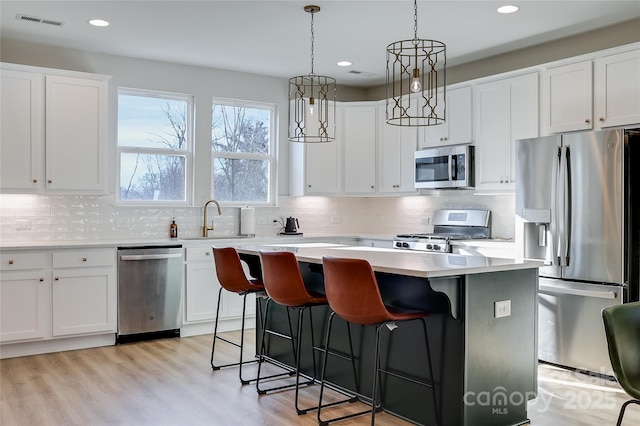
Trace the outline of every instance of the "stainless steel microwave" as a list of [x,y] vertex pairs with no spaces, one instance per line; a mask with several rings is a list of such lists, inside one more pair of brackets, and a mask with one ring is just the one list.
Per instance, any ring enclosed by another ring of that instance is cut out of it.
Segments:
[[473,188],[475,175],[474,164],[474,146],[470,145],[455,145],[449,146],[437,147],[421,150],[415,152],[415,180],[414,184],[415,188],[441,189],[452,188]]

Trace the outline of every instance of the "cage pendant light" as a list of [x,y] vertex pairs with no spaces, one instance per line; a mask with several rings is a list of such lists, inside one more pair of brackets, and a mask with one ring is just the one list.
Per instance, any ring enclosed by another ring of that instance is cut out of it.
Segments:
[[417,0],[414,0],[414,38],[410,40],[403,40],[392,43],[387,46],[386,102],[386,120],[388,124],[402,126],[430,126],[444,123],[446,110],[445,94],[446,88],[446,47],[444,43],[435,40],[419,39],[417,35]]
[[334,78],[314,74],[314,14],[320,11],[320,7],[313,5],[303,7],[306,12],[311,14],[311,69],[308,75],[292,77],[289,81],[289,121],[288,140],[295,142],[311,143],[322,142],[332,142],[335,138],[335,114],[336,82]]

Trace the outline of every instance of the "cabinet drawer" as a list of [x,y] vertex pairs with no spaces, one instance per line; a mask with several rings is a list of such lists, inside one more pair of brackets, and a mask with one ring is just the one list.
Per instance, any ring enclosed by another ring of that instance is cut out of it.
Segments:
[[43,269],[49,266],[50,253],[46,252],[38,252],[34,253],[4,253],[0,254],[0,270],[4,271],[21,270]]
[[213,257],[213,251],[212,247],[208,246],[204,246],[200,247],[189,247],[185,249],[186,253],[186,262],[201,261],[212,261]]
[[116,256],[115,249],[81,249],[77,250],[67,250],[55,251],[53,254],[53,268],[59,268],[91,267],[100,266],[115,266],[116,260]]

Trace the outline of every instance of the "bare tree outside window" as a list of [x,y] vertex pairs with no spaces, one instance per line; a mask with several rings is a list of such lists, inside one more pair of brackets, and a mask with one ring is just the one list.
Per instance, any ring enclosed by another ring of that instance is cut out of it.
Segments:
[[214,101],[212,108],[212,138],[211,142],[212,156],[212,179],[215,198],[220,201],[246,203],[260,202],[264,203],[270,201],[270,180],[272,163],[271,146],[273,108],[228,104]]
[[186,202],[186,173],[189,156],[189,119],[191,102],[187,99],[176,99],[175,97],[149,96],[139,94],[119,93],[118,141],[120,161],[120,201],[153,201]]

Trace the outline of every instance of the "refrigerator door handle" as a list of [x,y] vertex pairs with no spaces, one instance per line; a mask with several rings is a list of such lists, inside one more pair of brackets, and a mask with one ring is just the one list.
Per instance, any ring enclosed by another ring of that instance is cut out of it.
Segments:
[[557,239],[558,243],[557,252],[557,258],[559,266],[567,266],[568,244],[568,227],[570,219],[568,217],[570,210],[568,202],[569,198],[568,155],[568,145],[561,148],[559,177],[558,188],[558,194],[557,201],[559,205],[557,210],[558,222],[558,232]]
[[565,174],[564,211],[564,225],[565,229],[564,231],[565,247],[564,252],[565,266],[570,266],[570,253],[572,238],[572,191],[571,168],[571,161],[570,146],[566,146],[565,150],[566,170]]
[[562,147],[558,146],[555,156],[552,163],[553,167],[552,175],[551,194],[551,209],[552,213],[550,230],[551,234],[551,240],[550,255],[551,263],[554,267],[560,265],[561,230],[561,226],[559,210],[560,203],[559,201],[560,193],[561,169]]

